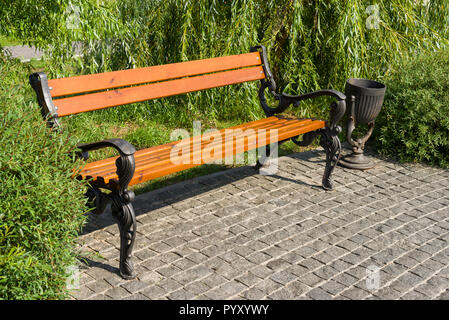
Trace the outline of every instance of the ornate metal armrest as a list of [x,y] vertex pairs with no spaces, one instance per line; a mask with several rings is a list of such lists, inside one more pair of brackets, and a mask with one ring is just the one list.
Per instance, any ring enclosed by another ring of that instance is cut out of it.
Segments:
[[88,158],[88,151],[90,151],[108,147],[113,147],[119,152],[120,156],[116,161],[117,173],[119,179],[118,184],[118,190],[117,190],[119,197],[124,197],[129,203],[134,197],[133,192],[127,190],[129,182],[131,181],[135,171],[135,163],[134,154],[136,151],[133,145],[126,141],[121,139],[109,139],[102,141],[84,144],[79,144],[77,147],[81,149],[80,156],[87,160]]
[[330,96],[336,98],[338,102],[333,102],[330,106],[330,120],[328,123],[328,127],[332,130],[334,130],[346,111],[346,101],[345,103],[346,96],[342,93],[338,91],[329,89],[321,90],[300,95],[290,95],[285,93],[279,94],[273,92],[275,99],[279,101],[277,107],[271,107],[267,104],[265,96],[265,90],[269,85],[269,81],[264,81],[259,90],[259,97],[261,105],[268,117],[278,113],[282,113],[291,105],[298,107],[300,102],[304,100],[325,96]]
[[291,103],[295,103],[303,100],[310,99],[322,96],[331,96],[335,98],[340,101],[341,100],[345,100],[346,96],[342,93],[336,90],[330,89],[322,89],[324,90],[320,90],[300,95],[291,95],[284,93],[281,94],[281,100],[283,100],[286,102]]
[[133,155],[136,151],[133,145],[126,141],[122,139],[110,139],[97,142],[82,144],[76,145],[81,151],[79,155],[86,160],[88,159],[88,151],[98,150],[99,149],[109,147],[113,147],[119,152],[120,156],[128,156]]
[[278,96],[279,104],[277,108],[285,109],[292,104],[295,106],[299,106],[299,102],[303,100],[315,98],[323,96],[330,96],[336,98],[337,102],[331,103],[330,108],[330,120],[328,123],[328,127],[332,130],[336,129],[338,121],[340,121],[344,114],[346,110],[346,101],[345,103],[346,96],[342,93],[338,91],[330,89],[325,89],[317,91],[300,95],[291,95],[283,93]]
[[[272,73],[269,66],[266,48],[262,45],[261,45],[250,48],[251,52],[259,51],[262,61],[262,66],[265,74],[265,78],[261,80],[261,84],[258,95],[262,107],[267,117],[268,116],[273,116],[274,114],[281,113],[287,109],[292,104],[295,106],[299,106],[300,101],[323,96],[331,96],[337,99],[337,103],[331,104],[330,124],[328,122],[328,127],[333,130],[336,126],[336,124],[344,114],[346,109],[345,101],[346,97],[344,94],[338,91],[329,89],[321,90],[300,95],[291,95],[284,93],[280,94],[276,93],[276,84]],[[264,90],[268,88],[275,99],[279,101],[277,106],[271,108],[267,103]]]

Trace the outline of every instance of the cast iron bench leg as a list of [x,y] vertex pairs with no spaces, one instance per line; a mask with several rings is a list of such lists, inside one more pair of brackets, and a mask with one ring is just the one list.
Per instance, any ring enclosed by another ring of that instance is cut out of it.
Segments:
[[127,189],[128,185],[132,178],[135,170],[135,162],[134,158],[131,154],[130,156],[122,156],[116,159],[117,173],[119,180],[119,188],[111,193],[111,198],[112,202],[111,207],[112,214],[118,223],[120,234],[120,275],[126,279],[131,279],[136,276],[131,258],[132,251],[136,235],[136,219],[133,207],[131,203],[134,198],[134,192]]
[[265,146],[265,154],[260,157],[257,161],[254,167],[257,170],[259,170],[264,164],[270,156],[271,151],[270,146],[269,144]]
[[126,279],[131,279],[136,276],[131,256],[136,234],[136,219],[133,207],[131,203],[119,197],[113,196],[111,207],[112,214],[118,224],[120,235],[120,275]]
[[326,162],[325,169],[322,182],[322,185],[325,190],[334,190],[333,181],[331,175],[334,169],[337,164],[340,157],[341,151],[341,144],[339,139],[338,134],[341,129],[338,126],[334,129],[326,128],[320,130],[321,137],[320,140],[320,144],[323,148],[326,154]]

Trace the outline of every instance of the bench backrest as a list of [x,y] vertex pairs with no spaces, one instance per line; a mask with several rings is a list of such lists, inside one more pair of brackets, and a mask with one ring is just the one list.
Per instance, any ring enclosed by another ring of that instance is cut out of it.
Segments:
[[63,116],[138,102],[234,84],[263,79],[266,78],[262,59],[258,50],[250,53],[214,58],[118,71],[48,80],[44,72],[35,73],[30,76],[30,82],[36,92],[44,116],[50,115],[53,120]]

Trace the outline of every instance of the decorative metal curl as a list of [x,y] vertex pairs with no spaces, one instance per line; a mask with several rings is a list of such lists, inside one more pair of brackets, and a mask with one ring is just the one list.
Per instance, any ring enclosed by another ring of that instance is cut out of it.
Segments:
[[315,131],[304,133],[302,141],[298,140],[299,138],[299,136],[297,136],[290,139],[296,144],[296,145],[305,147],[311,144],[319,134],[319,132]]
[[98,187],[94,186],[89,186],[87,191],[85,195],[88,198],[87,205],[89,208],[93,209],[92,213],[98,215],[102,214],[105,210],[110,200],[110,199],[107,194],[103,193]]

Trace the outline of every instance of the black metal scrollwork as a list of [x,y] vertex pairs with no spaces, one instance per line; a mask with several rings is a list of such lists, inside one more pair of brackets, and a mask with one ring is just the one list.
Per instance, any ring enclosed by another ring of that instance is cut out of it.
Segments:
[[136,219],[134,210],[131,204],[135,197],[134,192],[127,189],[129,183],[134,175],[135,167],[134,155],[129,156],[122,156],[116,159],[117,170],[117,174],[119,178],[119,188],[116,192],[112,191],[112,201],[111,210],[114,217],[118,223],[120,234],[121,243],[120,250],[120,273],[123,278],[130,279],[135,277],[134,267],[131,259],[131,255],[136,235]]
[[91,186],[87,193],[91,205],[96,207],[94,213],[102,213],[109,202],[111,202],[111,212],[118,225],[120,234],[120,275],[126,279],[131,279],[136,276],[131,256],[136,234],[136,219],[132,203],[135,197],[134,192],[128,189],[128,185],[133,177],[135,170],[135,160],[134,158],[135,148],[130,144],[124,140],[118,139],[111,139],[93,143],[78,145],[81,150],[80,155],[87,160],[88,156],[88,151],[106,147],[113,147],[120,153],[120,157],[116,161],[118,181],[114,184],[107,186],[112,192],[108,194],[103,193],[98,186]]
[[[303,135],[303,139],[299,140],[298,136],[291,138],[294,143],[300,146],[306,146],[311,144],[318,135],[321,135],[320,144],[324,149],[326,153],[326,165],[323,180],[323,188],[327,190],[333,190],[333,185],[331,175],[340,157],[341,149],[341,144],[338,135],[342,130],[337,124],[343,116],[346,110],[345,95],[338,91],[330,89],[320,90],[300,95],[291,95],[283,93],[281,94],[276,93],[276,85],[268,64],[266,49],[264,46],[251,47],[251,51],[257,51],[261,49],[262,64],[266,78],[261,80],[261,84],[258,93],[260,103],[267,117],[283,112],[291,105],[298,107],[301,101],[322,96],[332,96],[338,101],[330,104],[330,119],[326,123],[326,127],[322,129],[310,132]],[[278,101],[277,106],[273,107],[268,105],[265,92],[268,87],[274,99]]]

